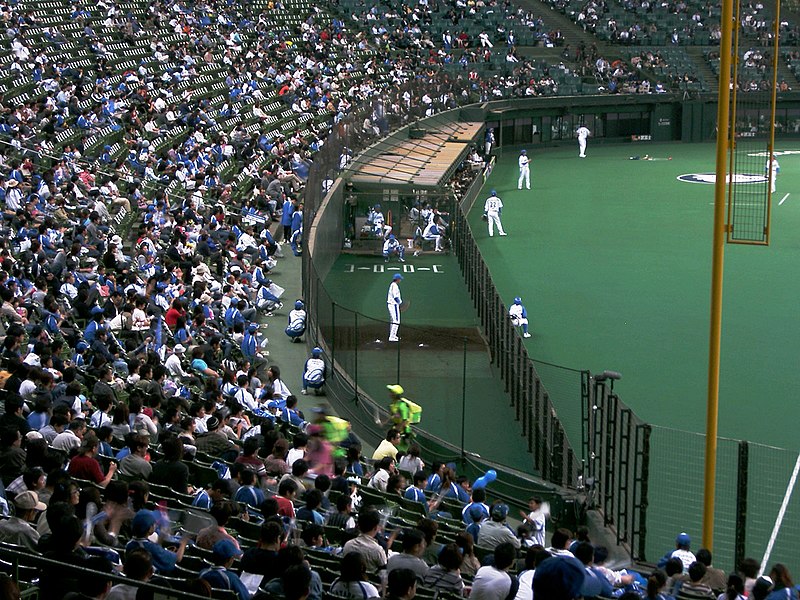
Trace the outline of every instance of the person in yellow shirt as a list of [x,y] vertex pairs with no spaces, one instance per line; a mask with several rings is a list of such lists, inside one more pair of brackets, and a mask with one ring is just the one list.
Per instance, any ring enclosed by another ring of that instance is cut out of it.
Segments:
[[375,461],[379,461],[385,457],[389,457],[397,461],[398,446],[401,441],[401,435],[399,431],[393,428],[388,430],[385,438],[378,446],[373,454],[372,459]]

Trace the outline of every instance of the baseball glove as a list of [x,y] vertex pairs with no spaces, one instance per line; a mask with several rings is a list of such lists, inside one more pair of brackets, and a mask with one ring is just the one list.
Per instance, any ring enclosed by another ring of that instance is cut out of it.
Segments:
[[483,214],[481,218],[484,221],[488,221],[488,216],[485,214]]

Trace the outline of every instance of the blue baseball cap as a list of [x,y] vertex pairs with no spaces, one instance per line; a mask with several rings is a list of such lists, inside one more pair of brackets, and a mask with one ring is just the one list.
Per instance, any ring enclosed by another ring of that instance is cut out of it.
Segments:
[[497,519],[501,520],[506,518],[508,514],[509,510],[508,505],[504,504],[497,504],[492,507],[491,511],[491,515],[493,519]]
[[90,313],[93,315],[99,314],[103,314],[104,312],[103,308],[102,308],[98,306],[94,306],[91,310]]
[[517,304],[521,304],[521,297],[515,297],[514,299],[514,303]]
[[677,536],[676,541],[676,545],[684,546],[688,546],[691,544],[691,540],[689,534],[682,532]]
[[497,194],[496,190],[492,189],[490,193],[491,196],[496,196]]
[[155,517],[151,510],[140,510],[134,517],[132,521],[132,532],[135,537],[141,537],[147,535],[150,530],[157,522]]
[[393,279],[394,280],[403,280],[403,276],[401,274],[397,273],[398,274],[394,274]]
[[295,309],[302,309],[304,306],[303,302],[301,300],[297,300],[295,303]]
[[311,352],[312,356],[318,356],[322,354],[322,349],[318,347],[314,347]]
[[227,560],[234,557],[242,556],[243,552],[231,540],[223,539],[216,542],[212,547],[212,551],[214,555]]
[[567,556],[554,556],[545,560],[536,567],[532,585],[535,597],[547,598],[553,600],[571,600],[579,595],[586,576],[583,564],[575,558]]

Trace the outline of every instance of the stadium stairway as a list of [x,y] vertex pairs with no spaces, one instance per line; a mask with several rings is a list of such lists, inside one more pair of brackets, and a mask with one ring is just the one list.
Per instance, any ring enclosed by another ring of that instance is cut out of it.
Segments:
[[541,16],[548,30],[560,30],[565,39],[565,43],[570,45],[574,55],[574,51],[582,41],[588,49],[592,44],[596,44],[600,55],[606,56],[619,54],[607,44],[594,35],[585,31],[568,17],[552,7],[548,2],[540,0],[517,0],[520,6]]
[[718,88],[719,80],[716,74],[710,66],[705,58],[704,53],[709,51],[709,47],[695,46],[687,46],[685,49],[688,55],[692,60],[695,66],[695,72],[711,91],[716,91]]

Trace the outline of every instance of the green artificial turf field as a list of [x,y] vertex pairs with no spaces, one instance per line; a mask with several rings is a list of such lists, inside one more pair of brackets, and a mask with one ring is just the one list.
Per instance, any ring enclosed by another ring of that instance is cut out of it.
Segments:
[[[532,150],[532,190],[517,191],[516,151],[510,150],[501,157],[469,218],[498,290],[508,301],[520,294],[529,311],[534,337],[527,342],[533,358],[597,372],[610,368],[624,375],[614,389],[639,416],[650,423],[701,432],[705,424],[710,284],[713,186],[677,181],[681,174],[714,172],[714,146],[710,144],[591,145],[586,159],[577,158],[577,148]],[[800,352],[800,325],[796,303],[800,284],[794,274],[800,255],[800,155],[780,156],[781,170],[774,199],[771,247],[726,245],[720,409],[720,435],[797,448],[793,429],[777,425],[800,417],[800,406],[792,401]],[[505,204],[503,215],[508,237],[489,238],[479,217],[489,188],[495,188]],[[629,160],[629,156],[646,154],[671,160]],[[800,149],[799,144],[778,144],[777,150]]]
[[[678,175],[714,172],[715,150],[713,144],[590,145],[587,159],[578,159],[576,147],[528,151],[532,159],[532,191],[517,190],[517,151],[507,151],[498,162],[469,219],[495,284],[508,303],[519,294],[527,307],[534,337],[526,341],[532,358],[595,372],[610,369],[623,373],[614,390],[644,420],[652,424],[647,529],[647,558],[655,561],[680,529],[700,536],[703,491],[704,437],[690,433],[705,430],[714,186],[678,181]],[[800,406],[793,401],[800,350],[800,326],[796,302],[800,287],[794,272],[800,256],[800,152],[779,156],[781,170],[773,200],[771,246],[765,247],[726,245],[719,425],[719,435],[758,442],[750,445],[746,555],[763,556],[797,458],[798,442],[791,425],[800,415]],[[715,535],[715,561],[733,567],[738,446],[733,440],[719,441]],[[794,544],[800,532],[800,494],[793,494],[773,549],[773,557],[798,569]],[[503,215],[508,237],[489,238],[481,216],[484,199],[493,187],[504,201]],[[575,399],[558,394],[552,396],[575,448],[579,432]],[[776,151],[800,150],[799,144],[777,144]],[[629,160],[646,153],[663,161]]]
[[[532,461],[502,383],[491,372],[487,350],[478,330],[478,321],[454,256],[428,253],[415,258],[409,252],[404,265],[396,261],[386,264],[381,256],[341,255],[325,282],[326,289],[340,306],[335,309],[333,338],[328,340],[335,359],[357,382],[358,386],[379,402],[387,398],[386,384],[400,382],[405,388],[407,397],[423,406],[422,428],[459,447],[461,441],[462,403],[466,411],[464,442],[466,450],[523,471],[530,472]],[[387,343],[388,332],[387,291],[393,275],[399,272],[405,276],[400,286],[403,299],[411,302],[410,308],[401,315],[400,344]]]

